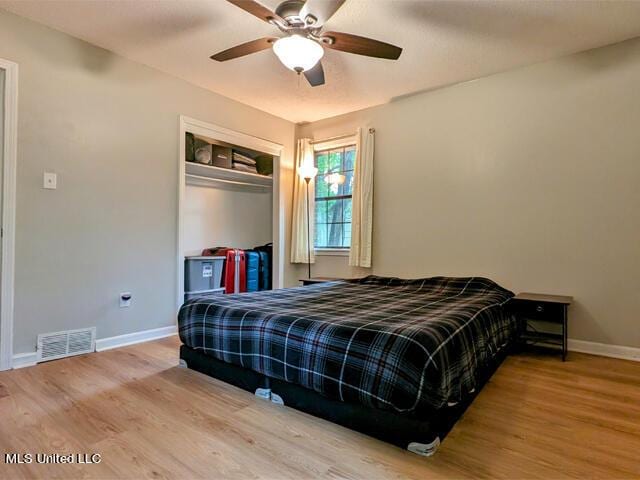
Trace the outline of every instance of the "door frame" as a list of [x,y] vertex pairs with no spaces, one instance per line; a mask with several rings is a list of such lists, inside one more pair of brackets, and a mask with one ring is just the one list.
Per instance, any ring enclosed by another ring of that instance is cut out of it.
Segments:
[[0,58],[0,69],[5,71],[4,114],[4,147],[1,165],[3,173],[2,182],[2,206],[1,219],[2,235],[1,239],[2,249],[2,259],[0,269],[0,371],[12,368],[13,348],[14,302],[15,241],[16,172],[17,162],[18,96],[18,64]]

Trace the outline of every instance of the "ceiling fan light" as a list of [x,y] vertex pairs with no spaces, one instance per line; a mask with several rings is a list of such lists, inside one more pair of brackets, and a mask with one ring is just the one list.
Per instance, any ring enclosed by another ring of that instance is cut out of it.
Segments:
[[273,45],[273,49],[276,55],[283,64],[288,68],[299,73],[309,70],[315,66],[320,60],[324,53],[323,46],[312,40],[299,35],[292,35],[277,40]]

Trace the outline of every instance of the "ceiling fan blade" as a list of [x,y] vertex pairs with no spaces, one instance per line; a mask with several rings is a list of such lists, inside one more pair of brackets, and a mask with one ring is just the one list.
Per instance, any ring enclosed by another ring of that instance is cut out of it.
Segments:
[[277,14],[261,4],[254,0],[226,0],[230,3],[238,7],[255,16],[268,23],[270,23],[274,20],[286,26],[287,22]]
[[350,34],[335,32],[326,32],[321,35],[322,44],[326,47],[332,49],[367,56],[395,60],[399,58],[403,49],[390,44],[375,40]]
[[321,62],[318,62],[312,69],[302,72],[311,86],[314,87],[322,85],[325,83],[325,79],[324,72]]
[[272,44],[278,39],[275,37],[265,37],[263,38],[244,43],[215,54],[210,57],[212,59],[221,62],[252,54],[272,47]]
[[311,25],[314,27],[320,27],[339,9],[346,0],[307,0],[300,11],[299,16],[307,25]]

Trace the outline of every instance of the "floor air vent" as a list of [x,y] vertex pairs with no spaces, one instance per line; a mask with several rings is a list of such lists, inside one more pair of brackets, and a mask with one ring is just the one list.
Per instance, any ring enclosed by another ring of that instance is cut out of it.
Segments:
[[42,362],[95,351],[95,340],[96,330],[94,326],[90,328],[42,334],[38,335],[37,340],[37,362]]

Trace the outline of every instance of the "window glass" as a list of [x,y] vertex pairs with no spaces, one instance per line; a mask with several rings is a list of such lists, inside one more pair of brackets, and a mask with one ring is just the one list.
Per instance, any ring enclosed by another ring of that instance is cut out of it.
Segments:
[[315,181],[315,230],[314,247],[319,248],[350,248],[351,237],[352,199],[353,178],[355,159],[355,145],[315,152],[315,165],[318,169],[318,174]]

